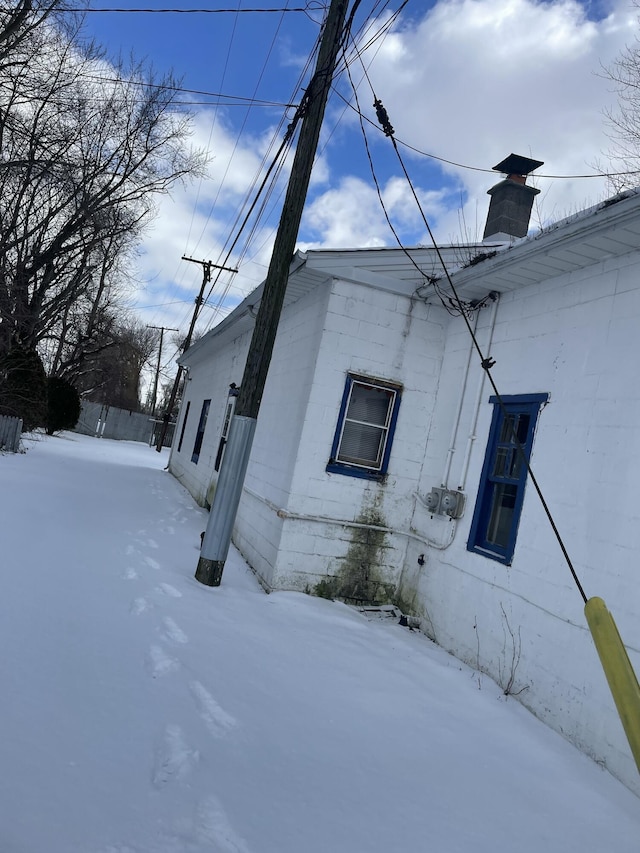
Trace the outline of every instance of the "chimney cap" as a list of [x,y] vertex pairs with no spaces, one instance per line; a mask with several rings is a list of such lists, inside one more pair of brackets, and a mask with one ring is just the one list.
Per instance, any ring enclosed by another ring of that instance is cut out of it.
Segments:
[[514,174],[523,176],[527,175],[544,164],[544,161],[539,161],[519,155],[511,153],[508,157],[493,167],[493,170],[509,175]]

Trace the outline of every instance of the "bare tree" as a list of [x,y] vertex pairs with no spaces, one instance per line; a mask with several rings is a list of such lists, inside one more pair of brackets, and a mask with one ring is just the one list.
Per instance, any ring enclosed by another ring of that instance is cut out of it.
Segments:
[[[41,2],[30,0],[8,0],[0,11],[0,65],[15,62],[17,48],[48,18],[52,17],[63,4],[63,0],[45,0]],[[71,12],[73,4],[65,3],[65,12]]]
[[[67,35],[45,23],[26,37],[13,52],[30,60],[0,67],[0,221],[0,355],[15,346],[31,349],[57,338],[52,367],[59,374],[66,359],[76,360],[98,330],[97,319],[113,297],[113,272],[122,253],[130,250],[154,212],[154,199],[184,177],[204,169],[204,156],[189,148],[190,118],[173,110],[174,81],[167,78],[157,80],[140,66],[110,69],[107,81],[101,54],[92,46],[80,49]],[[85,318],[80,330],[76,323],[81,309]]]
[[[604,70],[604,76],[613,83],[618,99],[617,107],[605,112],[611,146],[607,154],[610,166],[602,172],[608,177],[615,192],[640,184],[640,40],[636,37],[633,43],[625,48],[613,64]],[[638,0],[634,0],[634,6],[640,7]]]

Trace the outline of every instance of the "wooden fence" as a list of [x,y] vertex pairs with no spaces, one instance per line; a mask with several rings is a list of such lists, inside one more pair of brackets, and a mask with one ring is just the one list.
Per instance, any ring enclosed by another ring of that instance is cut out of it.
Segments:
[[20,438],[22,430],[23,421],[19,418],[0,415],[0,450],[10,452],[17,452],[19,448]]

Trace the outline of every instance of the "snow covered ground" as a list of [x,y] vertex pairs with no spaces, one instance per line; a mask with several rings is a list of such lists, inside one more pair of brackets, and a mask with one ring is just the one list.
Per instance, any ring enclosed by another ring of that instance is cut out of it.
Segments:
[[100,440],[68,433],[30,443],[26,455],[0,455],[0,853],[384,853],[427,851],[434,853],[543,853],[640,850],[640,800],[500,691],[414,631],[364,616],[347,606],[293,593],[264,594],[236,551],[229,556],[221,589],[208,589],[193,580],[204,513],[163,468],[168,458],[143,445]]

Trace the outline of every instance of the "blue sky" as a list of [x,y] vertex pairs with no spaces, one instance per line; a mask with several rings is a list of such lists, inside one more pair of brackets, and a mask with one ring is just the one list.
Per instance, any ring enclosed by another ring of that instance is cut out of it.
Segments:
[[[590,174],[608,146],[603,111],[615,106],[615,94],[600,72],[638,32],[636,12],[625,0],[584,4],[571,0],[441,0],[437,3],[409,2],[391,31],[362,53],[371,87],[357,59],[350,66],[363,111],[374,120],[371,86],[385,104],[399,140],[460,165],[446,164],[403,148],[409,172],[438,239],[446,243],[481,238],[488,202],[487,190],[500,177],[487,171],[512,151],[545,161],[539,174],[563,176]],[[219,263],[224,247],[269,144],[283,139],[277,123],[290,113],[279,107],[235,105],[191,95],[195,120],[194,143],[211,151],[210,175],[162,200],[159,218],[146,236],[139,264],[136,303],[144,321],[184,327],[202,275],[198,266],[179,261],[182,254]],[[186,88],[284,103],[301,96],[296,84],[317,36],[323,9],[313,6],[308,12],[196,14],[89,12],[85,30],[105,46],[110,56],[134,54],[153,63],[159,73],[173,70]],[[322,247],[396,245],[378,202],[356,114],[335,94],[330,101],[300,237],[301,246]],[[367,130],[375,170],[388,211],[405,244],[427,242],[425,230],[389,142],[378,131]],[[240,275],[221,280],[204,324],[213,323],[264,278],[281,198],[276,192],[245,253],[231,261],[240,265]],[[541,190],[533,216],[534,226],[560,218],[610,195],[603,179],[539,177],[535,183]],[[159,2],[93,0],[95,8],[229,8],[236,5],[199,0]],[[369,34],[379,32],[395,7],[363,2],[355,31],[371,18]],[[352,97],[350,82],[344,73],[336,86],[346,98]],[[245,8],[281,8],[279,4],[241,0]]]

